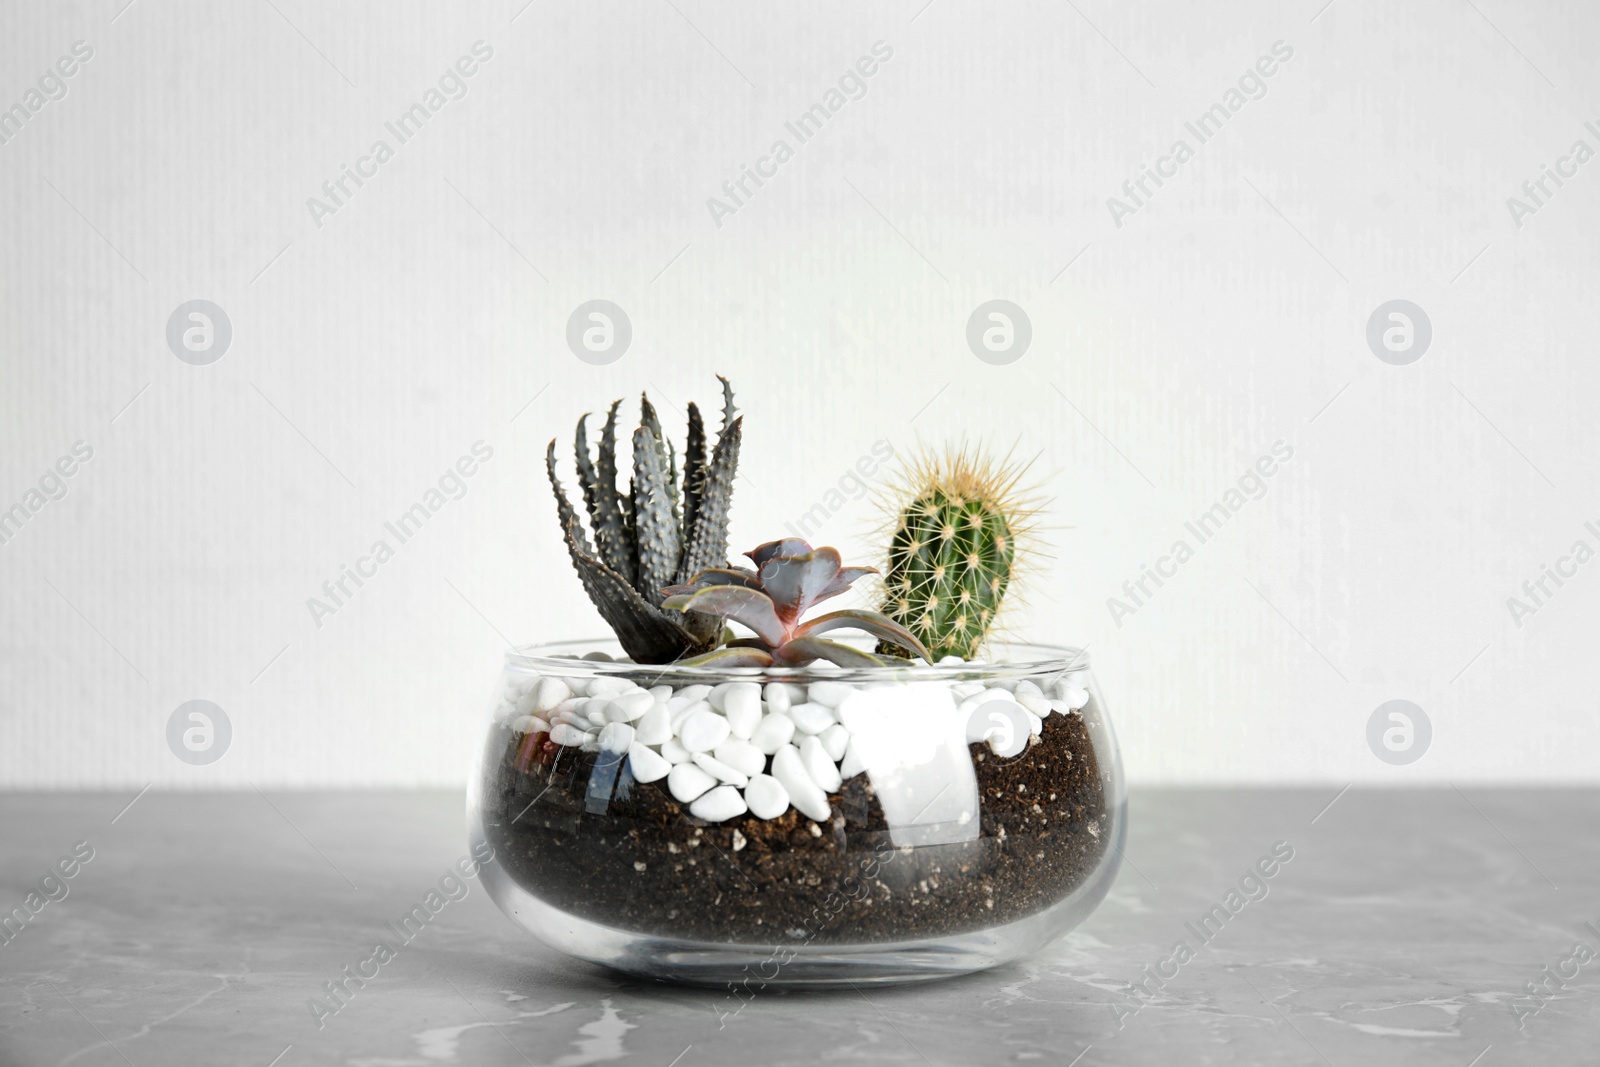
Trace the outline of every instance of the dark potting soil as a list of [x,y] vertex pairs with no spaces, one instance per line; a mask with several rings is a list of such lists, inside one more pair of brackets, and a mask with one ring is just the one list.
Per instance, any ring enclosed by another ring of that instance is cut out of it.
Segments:
[[748,814],[717,824],[695,818],[659,783],[634,781],[624,758],[556,746],[536,735],[519,765],[519,736],[501,726],[492,730],[484,785],[483,829],[505,871],[531,894],[565,912],[602,925],[663,936],[722,943],[851,944],[936,937],[991,927],[1043,911],[1081,885],[1100,862],[1110,829],[1097,760],[1082,716],[1052,714],[1022,754],[997,758],[983,743],[970,746],[980,790],[980,834],[973,841],[908,848],[893,848],[883,811],[866,774],[855,775],[829,796],[832,815],[818,824],[793,808],[769,821]]

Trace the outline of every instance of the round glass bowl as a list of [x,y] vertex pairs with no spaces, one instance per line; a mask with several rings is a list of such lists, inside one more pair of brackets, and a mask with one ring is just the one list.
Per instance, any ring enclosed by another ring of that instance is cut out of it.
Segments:
[[1113,730],[1082,651],[1019,643],[991,648],[992,662],[870,669],[677,667],[626,663],[614,641],[540,645],[508,654],[468,797],[470,844],[494,849],[480,876],[491,897],[515,922],[563,953],[635,974],[689,982],[797,985],[907,981],[971,972],[1021,957],[1072,929],[1101,902],[1116,875],[1125,835],[1125,788]]

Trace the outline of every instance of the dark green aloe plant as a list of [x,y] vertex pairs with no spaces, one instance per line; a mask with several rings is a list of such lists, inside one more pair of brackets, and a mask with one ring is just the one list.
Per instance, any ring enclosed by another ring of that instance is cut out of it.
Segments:
[[640,663],[664,663],[707,652],[721,643],[722,616],[698,611],[662,611],[663,588],[684,582],[704,569],[726,566],[728,517],[741,440],[742,417],[736,417],[731,384],[719,374],[723,390],[722,422],[714,448],[707,454],[708,441],[699,408],[690,402],[681,489],[676,454],[648,397],[641,397],[642,419],[632,438],[633,474],[626,496],[617,489],[616,425],[620,399],[610,406],[595,459],[590,456],[585,416],[578,421],[575,438],[576,471],[595,539],[592,545],[557,476],[554,439],[547,449],[547,467],[568,552],[588,595],[632,659]]

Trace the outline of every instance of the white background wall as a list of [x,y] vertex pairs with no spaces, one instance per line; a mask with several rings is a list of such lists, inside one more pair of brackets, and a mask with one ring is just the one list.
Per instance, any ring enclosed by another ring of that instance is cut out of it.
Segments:
[[[1090,647],[1136,781],[1593,781],[1600,691],[1593,674],[1600,563],[1591,563],[1519,628],[1505,602],[1599,520],[1595,274],[1600,162],[1588,165],[1518,229],[1504,201],[1591,132],[1600,10],[1585,5],[1452,0],[1197,4],[831,4],[784,12],[694,0],[626,4],[203,2],[6,3],[0,11],[0,105],[14,102],[81,39],[95,54],[0,152],[0,358],[4,358],[0,507],[16,502],[80,439],[95,455],[0,553],[0,786],[459,784],[505,638],[517,643],[602,631],[562,553],[541,468],[544,444],[584,412],[646,387],[667,406],[715,398],[714,371],[732,375],[748,422],[733,528],[736,548],[780,534],[881,437],[899,448],[977,437],[1041,453],[1053,555],[1034,575],[1021,633]],[[1154,599],[1117,627],[1105,603],[1281,437],[1295,457]],[[320,630],[305,603],[479,439],[495,458]],[[716,226],[705,203],[881,39],[894,57],[748,204]],[[1105,203],[1281,39],[1294,55],[1144,209],[1115,226]],[[338,213],[315,224],[306,203],[480,39],[494,56]],[[568,314],[593,297],[624,306],[636,335],[619,363],[589,367],[563,343]],[[1364,738],[1372,709],[1392,697],[1416,701],[1433,722],[1432,749],[1405,768],[1379,762]],[[166,748],[167,716],[194,697],[226,708],[235,737],[220,763],[191,768]],[[206,367],[179,362],[164,341],[169,314],[196,297],[222,306],[235,332],[225,357]],[[963,340],[972,309],[997,296],[1026,309],[1033,346],[1008,367],[980,363]],[[1398,296],[1426,309],[1435,339],[1418,363],[1388,366],[1364,342],[1373,308]],[[865,498],[831,518],[821,538],[862,557],[875,513]]]

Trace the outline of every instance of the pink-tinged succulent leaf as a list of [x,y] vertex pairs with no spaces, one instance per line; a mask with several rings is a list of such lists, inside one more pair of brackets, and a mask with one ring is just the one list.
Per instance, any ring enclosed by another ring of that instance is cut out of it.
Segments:
[[854,582],[870,574],[880,573],[876,568],[868,567],[843,567],[838,574],[814,599],[814,603],[836,596],[848,590]]
[[750,628],[770,647],[780,644],[788,637],[788,630],[780,620],[771,598],[761,591],[730,585],[718,585],[672,596],[661,603],[664,610],[697,611],[732,619]]
[[773,656],[764,649],[745,647],[723,647],[703,654],[678,661],[673,665],[682,666],[751,667],[768,667],[774,664]]
[[744,554],[760,568],[767,560],[779,556],[795,556],[811,553],[811,546],[801,538],[785,538],[765,543]]
[[836,549],[825,547],[800,555],[771,557],[759,566],[761,587],[774,600],[780,618],[791,627],[809,609],[812,603],[840,572],[840,557]]
[[850,627],[862,630],[882,640],[891,642],[911,650],[928,662],[933,662],[929,652],[914,635],[887,617],[877,612],[849,609],[845,609],[826,614],[802,625],[794,631],[797,638],[804,638],[838,628]]
[[846,668],[873,667],[904,665],[904,661],[863,652],[851,646],[817,637],[805,637],[791,641],[775,650],[774,657],[777,663],[788,666],[801,666],[818,659],[824,659]]
[[697,573],[686,582],[667,587],[662,591],[668,595],[682,592],[688,592],[716,585],[737,585],[755,589],[761,588],[757,574],[751,569],[740,567],[729,567],[725,568],[707,568]]

